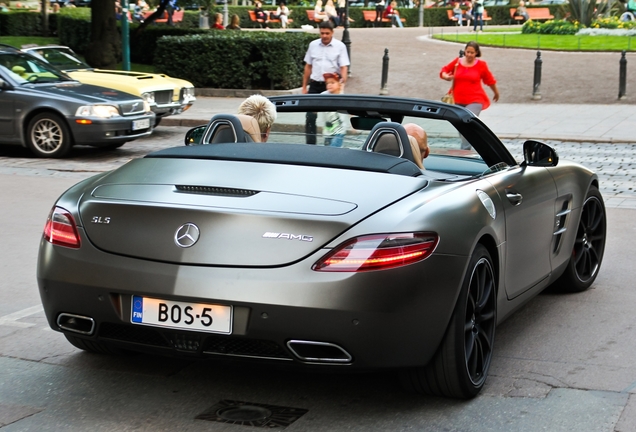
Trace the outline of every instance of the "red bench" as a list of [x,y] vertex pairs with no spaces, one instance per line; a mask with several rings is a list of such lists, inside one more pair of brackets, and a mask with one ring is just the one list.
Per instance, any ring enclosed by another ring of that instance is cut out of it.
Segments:
[[[458,21],[457,17],[454,15],[452,9],[447,9],[447,13],[449,20],[453,21],[453,22],[457,23]],[[487,15],[487,12],[485,8],[483,11],[482,17],[482,21],[483,20],[485,24],[486,22],[491,20],[492,18]],[[463,16],[463,21],[469,21],[464,17]]]
[[[173,23],[181,22],[182,21],[184,16],[184,11],[182,10],[178,10],[180,11],[173,11],[172,20]],[[167,23],[168,21],[168,12],[164,10],[162,17],[156,19],[152,22],[159,23]],[[144,20],[146,19],[154,13],[154,11],[152,11],[144,13]]]
[[[376,21],[375,22],[376,15],[376,11],[374,10],[363,10],[363,20],[368,23],[374,24]],[[389,18],[383,17],[381,21],[383,23],[392,23],[391,19]],[[400,18],[400,20],[404,23],[406,22],[406,18]]]
[[307,9],[306,11],[307,17],[310,22],[312,21],[318,23],[319,23],[323,20],[315,17],[315,10],[311,9]]
[[[458,24],[459,24],[458,19],[451,9],[450,9],[448,10],[447,11],[448,19]],[[463,15],[462,16],[462,23],[466,23],[466,25],[470,25],[470,20],[468,19]],[[462,13],[464,12],[463,10]]]
[[[251,21],[256,22],[262,27],[262,25],[266,22],[262,19],[257,19],[256,16],[255,11],[251,10],[247,12],[249,12],[249,16]],[[270,15],[275,14],[275,11],[264,11],[267,15],[268,17],[267,22],[270,23],[279,23],[282,22],[278,19],[272,19]],[[294,19],[288,18],[287,22],[292,24],[293,20]]]
[[[525,8],[528,15],[529,19],[536,21],[547,20],[555,19],[551,13],[549,8]],[[516,21],[522,21],[525,19],[521,16],[515,16],[514,14],[517,8],[511,8],[510,11],[511,18]]]

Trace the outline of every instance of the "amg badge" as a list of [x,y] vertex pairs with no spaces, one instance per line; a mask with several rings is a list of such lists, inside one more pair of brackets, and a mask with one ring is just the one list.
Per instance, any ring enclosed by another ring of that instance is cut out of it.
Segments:
[[272,238],[281,239],[296,240],[309,242],[313,242],[313,237],[306,235],[298,235],[287,233],[267,232],[261,237],[266,238]]

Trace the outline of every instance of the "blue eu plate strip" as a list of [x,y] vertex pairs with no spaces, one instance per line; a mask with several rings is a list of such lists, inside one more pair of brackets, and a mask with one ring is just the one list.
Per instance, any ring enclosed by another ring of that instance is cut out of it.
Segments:
[[143,298],[139,296],[133,296],[132,301],[132,322],[137,323],[143,323]]

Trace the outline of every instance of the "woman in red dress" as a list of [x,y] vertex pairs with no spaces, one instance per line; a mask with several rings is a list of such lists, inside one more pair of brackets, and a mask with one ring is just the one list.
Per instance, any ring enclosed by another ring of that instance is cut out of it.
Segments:
[[453,92],[455,103],[468,109],[476,115],[490,106],[490,101],[482,85],[482,82],[493,90],[493,101],[499,101],[499,92],[496,84],[496,80],[489,69],[487,63],[480,59],[481,53],[479,46],[476,42],[472,41],[466,45],[464,52],[464,57],[457,58],[442,68],[440,72],[440,78],[451,82],[454,77]]

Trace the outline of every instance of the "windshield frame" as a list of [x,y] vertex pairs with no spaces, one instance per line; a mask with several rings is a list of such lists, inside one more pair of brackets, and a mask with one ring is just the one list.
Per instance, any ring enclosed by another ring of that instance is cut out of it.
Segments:
[[[72,49],[64,46],[40,46],[21,50],[31,55],[64,72],[82,70],[93,70],[94,68],[82,61]],[[65,64],[57,64],[50,61],[46,58],[46,54],[44,51],[54,52],[59,54],[63,57],[68,58],[71,63]]]
[[381,117],[385,119],[399,123],[406,117],[419,117],[425,119],[444,120],[451,124],[471,144],[487,166],[493,166],[501,162],[511,166],[519,165],[497,136],[475,115],[463,107],[429,100],[383,96],[341,94],[337,95],[323,94],[292,94],[294,95],[274,96],[269,98],[275,105],[278,113],[335,111],[348,113],[350,115],[371,118]]

